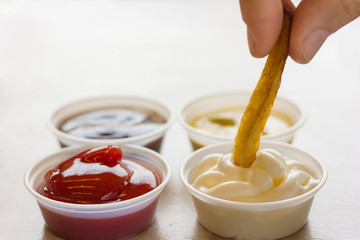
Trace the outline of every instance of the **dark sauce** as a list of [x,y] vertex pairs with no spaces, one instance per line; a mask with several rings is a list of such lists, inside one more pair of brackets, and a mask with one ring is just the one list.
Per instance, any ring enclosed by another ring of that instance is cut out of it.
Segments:
[[155,131],[166,123],[166,119],[162,116],[155,112],[141,109],[119,108],[112,109],[102,109],[75,116],[65,121],[60,125],[59,129],[64,132],[74,136],[92,139],[115,139],[139,136]]
[[122,201],[142,195],[150,191],[159,185],[161,181],[160,175],[153,169],[140,163],[130,159],[122,159],[122,152],[120,148],[116,146],[109,145],[90,149],[78,154],[63,162],[53,169],[49,170],[46,174],[44,183],[39,187],[38,192],[48,198],[64,202],[82,204],[96,204]]

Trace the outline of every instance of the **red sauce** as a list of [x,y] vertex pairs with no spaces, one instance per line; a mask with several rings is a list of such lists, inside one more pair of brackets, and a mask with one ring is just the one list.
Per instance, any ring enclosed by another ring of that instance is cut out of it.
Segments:
[[40,205],[41,210],[48,228],[55,234],[60,237],[69,240],[117,240],[127,238],[143,231],[149,227],[154,220],[158,200],[157,198],[154,202],[142,209],[133,213],[117,217],[98,219],[89,219],[66,216],[50,211],[46,208]]
[[96,204],[122,201],[142,195],[152,190],[160,184],[161,178],[156,171],[138,162],[128,159],[122,159],[122,152],[120,148],[116,146],[109,145],[90,149],[76,155],[60,164],[46,173],[44,182],[38,190],[39,193],[48,198],[64,202],[82,204]]

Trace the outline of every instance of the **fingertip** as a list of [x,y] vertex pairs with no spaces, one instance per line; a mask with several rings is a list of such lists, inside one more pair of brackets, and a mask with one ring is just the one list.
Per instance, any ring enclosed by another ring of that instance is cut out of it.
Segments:
[[279,35],[281,28],[283,7],[280,0],[268,0],[264,1],[260,0],[240,0],[240,5],[241,9],[242,17],[247,26],[247,36],[249,49],[252,56],[257,58],[261,58],[267,56],[271,50],[275,43]]
[[301,49],[299,44],[294,46],[290,42],[289,55],[289,56],[296,62],[300,64],[305,64],[309,63],[312,59],[313,58],[305,58],[304,54],[303,53],[302,49]]
[[294,13],[291,33],[289,54],[293,60],[299,63],[308,63],[312,60],[329,36],[345,25],[359,16],[360,1],[345,1],[334,0],[320,1],[306,0],[302,0],[297,7]]
[[263,48],[262,49],[260,44],[260,49],[256,41],[256,37],[255,39],[253,35],[248,29],[247,33],[248,43],[249,50],[251,55],[256,58],[262,58],[266,56],[270,50],[268,50]]
[[295,43],[290,43],[290,55],[294,61],[303,64],[309,63],[312,60],[319,50],[330,34],[330,32],[326,30],[322,29],[316,29],[305,37],[303,41],[297,44]]
[[274,26],[267,23],[255,26],[249,24],[247,30],[248,44],[250,52],[252,56],[258,58],[262,58],[268,55],[275,44],[278,38],[281,28],[281,21],[279,27],[277,24]]
[[309,62],[305,60],[305,59],[295,55],[290,55],[291,58],[296,62],[300,64],[305,64],[309,63]]

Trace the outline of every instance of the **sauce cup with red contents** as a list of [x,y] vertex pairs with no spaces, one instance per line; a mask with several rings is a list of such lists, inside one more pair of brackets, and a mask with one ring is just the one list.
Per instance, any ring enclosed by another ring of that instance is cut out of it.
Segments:
[[[65,148],[51,155],[36,163],[28,169],[25,175],[24,182],[27,189],[36,199],[48,228],[56,235],[65,239],[84,239],[88,240],[95,239],[123,239],[137,234],[148,228],[154,220],[159,197],[170,179],[171,169],[168,163],[161,155],[154,151],[140,146],[130,145],[125,145],[120,147],[123,162],[120,166],[126,165],[127,173],[129,167],[132,176],[137,176],[130,182],[142,182],[136,172],[139,166],[145,169],[148,175],[151,171],[156,177],[157,185],[152,189],[138,196],[122,200],[99,203],[95,201],[95,203],[86,202],[78,203],[71,202],[69,195],[63,197],[47,195],[41,190],[46,188],[52,194],[59,190],[55,188],[55,190],[49,188],[48,182],[49,174],[54,180],[50,183],[59,183],[58,174],[61,169],[61,175],[69,177],[62,182],[71,182],[80,181],[80,184],[74,184],[64,187],[68,189],[72,188],[76,189],[71,193],[79,193],[85,194],[87,190],[82,188],[90,187],[89,177],[94,179],[93,170],[85,172],[85,179],[76,179],[77,174],[73,174],[74,178],[69,178],[71,168],[66,169],[62,169],[71,159],[74,163],[80,158],[76,158],[85,152],[90,152],[94,149],[98,151],[104,148],[116,147],[118,146],[93,146],[85,145]],[[100,164],[96,163],[94,164],[104,168],[106,164],[113,168],[110,162],[104,162]],[[86,157],[85,161],[97,161],[98,156],[94,156],[93,160]],[[125,196],[128,192],[124,191],[118,197]],[[129,185],[128,191],[136,188]],[[137,168],[130,169],[136,163]],[[101,200],[109,197],[107,196],[102,196]],[[83,163],[77,162],[77,164],[85,164]],[[125,181],[131,181],[125,178]],[[83,169],[80,165],[79,169]]]
[[62,106],[55,110],[48,120],[47,124],[50,130],[57,138],[62,147],[90,144],[106,145],[109,144],[133,144],[147,147],[156,151],[160,152],[164,136],[174,120],[174,114],[172,110],[168,105],[161,101],[153,98],[133,95],[116,95],[114,96],[103,96],[81,99]]

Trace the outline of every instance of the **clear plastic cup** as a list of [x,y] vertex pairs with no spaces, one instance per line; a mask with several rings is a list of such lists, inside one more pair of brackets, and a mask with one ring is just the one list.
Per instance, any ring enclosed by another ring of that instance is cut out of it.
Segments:
[[160,174],[162,181],[156,188],[147,193],[137,197],[119,202],[100,204],[76,204],[57,201],[47,198],[38,193],[36,190],[42,182],[46,172],[60,163],[81,152],[94,146],[85,145],[65,148],[56,153],[52,154],[31,166],[25,174],[24,181],[26,188],[35,198],[39,206],[47,226],[53,233],[62,238],[67,239],[74,239],[78,240],[83,239],[89,240],[106,239],[123,239],[137,234],[143,231],[151,225],[154,220],[159,196],[169,181],[171,173],[171,169],[168,163],[161,155],[154,151],[143,147],[132,145],[124,145],[120,146],[123,152],[123,157],[135,160],[154,169]]
[[301,195],[288,199],[278,201],[257,203],[239,202],[225,200],[210,196],[192,187],[189,182],[193,181],[192,171],[197,163],[204,157],[212,153],[230,153],[234,147],[232,142],[214,144],[200,149],[192,153],[182,164],[180,170],[180,178],[186,188],[191,195],[197,212],[198,220],[202,226],[212,233],[225,238],[236,239],[278,239],[293,234],[305,225],[314,197],[324,184],[327,177],[327,172],[323,164],[310,154],[289,144],[285,143],[270,141],[262,141],[260,145],[260,149],[267,148],[275,149],[285,156],[302,161],[311,168],[316,176],[320,181],[316,187]]
[[[236,127],[231,135],[227,135],[217,134],[198,129],[190,125],[189,122],[196,117],[218,110],[225,109],[231,107],[246,107],[252,93],[249,91],[233,91],[229,92],[222,92],[204,95],[193,99],[189,101],[182,107],[178,116],[178,120],[187,133],[192,144],[194,150],[211,144],[233,140],[235,138],[237,131],[237,125]],[[291,143],[297,130],[305,123],[305,117],[303,111],[298,105],[287,99],[281,97],[277,97],[272,110],[285,115],[292,122],[291,126],[285,129],[262,136],[262,139],[267,140],[273,140]]]
[[[160,152],[164,136],[174,120],[174,114],[171,108],[163,102],[147,97],[131,95],[118,95],[116,96],[103,96],[84,99],[69,103],[57,109],[50,117],[47,121],[47,124],[52,133],[56,136],[59,142],[62,147],[79,145],[92,144],[106,145],[109,144],[133,144],[147,147],[159,152]],[[157,113],[166,119],[166,122],[162,126],[151,132],[142,135],[124,138],[108,139],[93,139],[75,136],[69,134],[59,130],[60,125],[65,121],[80,114],[102,109],[108,109],[110,108],[134,108],[147,109]]]

